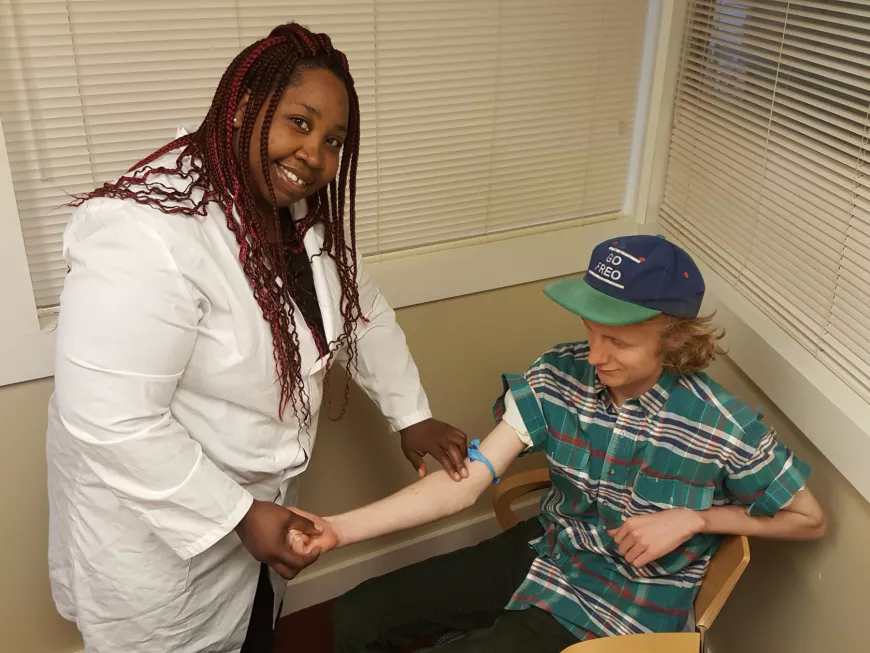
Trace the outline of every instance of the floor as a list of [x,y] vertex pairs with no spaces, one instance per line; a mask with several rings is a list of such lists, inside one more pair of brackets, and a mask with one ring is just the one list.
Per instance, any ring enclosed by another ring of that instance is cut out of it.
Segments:
[[[286,616],[280,619],[276,628],[272,653],[332,653],[331,630],[331,620],[332,602],[327,602]],[[419,647],[431,645],[432,641],[422,641],[407,649],[402,653],[411,653]]]
[[331,613],[332,603],[323,603],[279,619],[275,632],[273,653],[331,653]]

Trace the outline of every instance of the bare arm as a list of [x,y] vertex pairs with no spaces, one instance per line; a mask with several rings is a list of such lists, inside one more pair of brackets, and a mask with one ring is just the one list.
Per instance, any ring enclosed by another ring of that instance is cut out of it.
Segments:
[[699,533],[718,534],[730,534],[763,537],[772,539],[809,540],[821,538],[826,531],[826,520],[823,510],[810,490],[805,488],[794,496],[792,502],[772,517],[760,517],[748,515],[745,507],[735,506],[725,506],[717,507],[698,513],[702,519]]
[[795,495],[791,503],[777,512],[774,516],[750,516],[745,506],[721,506],[702,511],[679,508],[629,518],[618,528],[608,531],[629,564],[641,567],[671,552],[698,533],[744,535],[776,539],[809,540],[821,538],[825,534],[826,522],[824,514],[816,499],[808,489],[804,489]]
[[[471,506],[492,482],[492,476],[489,470],[482,462],[466,463],[470,476],[459,482],[454,481],[443,471],[436,472],[384,499],[350,512],[326,519],[334,532],[335,546],[343,546],[431,522],[456,513]],[[502,421],[481,444],[480,450],[492,464],[500,477],[525,447],[514,429]]]

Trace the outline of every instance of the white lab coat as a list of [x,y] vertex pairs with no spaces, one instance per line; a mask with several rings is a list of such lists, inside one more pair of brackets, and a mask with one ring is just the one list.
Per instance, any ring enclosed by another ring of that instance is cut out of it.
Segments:
[[[171,216],[130,201],[99,199],[88,202],[72,215],[64,240],[64,255],[71,269],[63,292],[57,339],[56,391],[50,402],[47,441],[50,514],[49,566],[53,595],[60,614],[77,622],[89,653],[228,653],[240,650],[247,628],[260,567],[232,530],[255,499],[294,504],[296,478],[307,467],[313,447],[323,389],[324,364],[301,314],[295,308],[305,389],[310,399],[312,422],[300,426],[289,408],[281,420],[271,334],[239,263],[239,249],[223,211],[211,206],[206,217]],[[358,325],[358,381],[397,431],[432,415],[396,316],[362,269],[359,282],[361,308],[369,320]],[[304,236],[327,337],[333,342],[340,328],[340,286],[333,260],[320,252],[323,230],[315,227]],[[285,584],[273,573],[277,609]],[[164,181],[178,186],[185,181],[169,177]],[[174,163],[174,154],[154,165]]]

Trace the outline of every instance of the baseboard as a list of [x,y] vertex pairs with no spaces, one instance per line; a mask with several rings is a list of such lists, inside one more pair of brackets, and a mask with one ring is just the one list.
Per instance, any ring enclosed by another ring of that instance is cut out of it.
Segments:
[[[420,537],[413,539],[315,571],[289,584],[285,597],[282,615],[289,614],[340,596],[364,581],[434,556],[476,544],[499,533],[501,529],[492,513],[482,514]],[[534,496],[518,502],[513,508],[520,519],[526,519],[538,514],[540,500]]]

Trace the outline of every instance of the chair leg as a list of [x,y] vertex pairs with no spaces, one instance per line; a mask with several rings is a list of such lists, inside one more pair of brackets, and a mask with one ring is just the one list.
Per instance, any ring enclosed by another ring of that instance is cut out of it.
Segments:
[[697,631],[700,635],[700,653],[708,653],[707,644],[707,628],[703,627],[698,627]]

